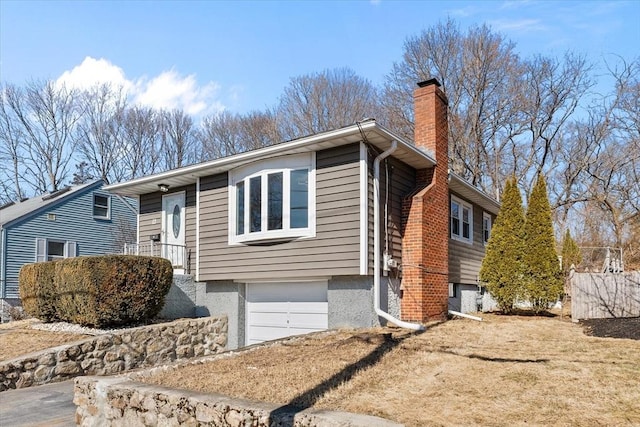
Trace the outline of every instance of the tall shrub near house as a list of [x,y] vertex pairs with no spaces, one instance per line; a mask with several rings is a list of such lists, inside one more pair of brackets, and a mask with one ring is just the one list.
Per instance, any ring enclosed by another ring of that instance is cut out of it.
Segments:
[[572,265],[577,266],[582,262],[582,257],[580,249],[577,244],[575,240],[571,236],[569,229],[567,229],[563,238],[561,254],[562,258],[562,270],[564,275],[567,276],[568,275]]
[[563,284],[561,269],[555,246],[555,239],[552,222],[550,205],[547,194],[546,183],[543,176],[539,175],[529,198],[525,222],[525,239],[526,243],[524,253],[526,296],[536,313],[546,310],[550,304],[556,302],[562,294]]
[[524,229],[525,219],[521,196],[515,178],[511,177],[506,183],[501,207],[494,224],[480,271],[480,280],[485,283],[487,289],[496,301],[500,309],[506,313],[512,312],[515,302],[523,294],[523,277]]

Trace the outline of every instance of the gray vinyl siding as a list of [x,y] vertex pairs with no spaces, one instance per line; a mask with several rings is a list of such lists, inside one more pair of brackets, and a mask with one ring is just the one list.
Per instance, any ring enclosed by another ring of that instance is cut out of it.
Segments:
[[185,191],[185,244],[187,248],[187,256],[190,261],[189,269],[193,272],[195,268],[196,250],[196,233],[197,229],[196,220],[196,187],[194,183],[193,185],[173,188],[167,193],[157,192],[140,195],[140,213],[138,222],[139,230],[139,243],[148,243],[152,235],[161,233],[162,229],[162,195]]
[[228,195],[226,174],[212,176],[201,179],[200,210],[200,239],[199,280],[261,280],[344,275],[358,275],[360,259],[359,180],[359,143],[316,152],[316,237],[266,246],[228,245]]
[[[452,193],[453,195],[469,204],[473,207],[473,245],[450,238],[449,241],[449,282],[453,283],[470,284],[476,284],[477,282],[482,260],[485,254],[485,247],[482,240],[482,227],[483,209],[479,206],[468,201],[456,194]],[[496,217],[492,216],[492,223]]]
[[[36,238],[41,238],[76,242],[76,256],[122,253],[122,228],[127,227],[135,239],[135,213],[118,197],[100,189],[94,189],[73,194],[59,203],[48,206],[42,210],[28,215],[5,228],[6,238],[6,253],[3,257],[6,261],[6,298],[18,298],[18,274],[23,264],[36,262]],[[110,219],[97,219],[93,217],[93,194],[109,195],[111,204]],[[49,213],[55,214],[55,222],[46,218]]]
[[[385,219],[386,179],[385,169],[388,165],[390,184],[389,204],[388,211],[389,252],[399,264],[402,260],[402,241],[404,234],[404,226],[402,218],[402,206],[404,198],[414,190],[416,181],[416,173],[415,169],[392,157],[388,157],[380,163],[380,239],[381,261],[385,248]],[[368,190],[368,268],[369,274],[373,274],[374,265],[373,260],[374,231],[373,204],[373,161],[374,157],[369,155]]]

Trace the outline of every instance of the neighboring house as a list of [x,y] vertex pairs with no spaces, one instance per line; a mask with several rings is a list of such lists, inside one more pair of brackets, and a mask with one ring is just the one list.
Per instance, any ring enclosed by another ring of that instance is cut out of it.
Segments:
[[[106,187],[121,195],[138,197],[140,209],[138,220],[139,238],[137,252],[151,244],[165,248],[163,253],[179,267],[196,275],[195,315],[229,315],[229,348],[233,348],[284,336],[337,327],[366,327],[378,325],[395,316],[409,322],[424,322],[445,317],[448,308],[475,311],[478,272],[491,226],[499,207],[496,201],[448,171],[446,99],[435,80],[421,83],[415,93],[415,144],[411,144],[369,119],[351,126]],[[465,301],[465,294],[473,290],[470,304]]]
[[102,181],[95,181],[90,183],[66,188],[50,193],[0,207],[0,296],[2,307],[19,304],[18,278],[20,269],[23,264],[85,255],[93,255],[120,252],[127,238],[135,240],[137,208],[133,199],[127,199],[104,190]]

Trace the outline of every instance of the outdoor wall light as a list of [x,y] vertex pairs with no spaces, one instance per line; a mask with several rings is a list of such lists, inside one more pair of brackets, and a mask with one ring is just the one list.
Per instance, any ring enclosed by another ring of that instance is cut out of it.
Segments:
[[165,192],[165,193],[169,191],[169,185],[167,184],[158,184],[158,187],[161,192]]

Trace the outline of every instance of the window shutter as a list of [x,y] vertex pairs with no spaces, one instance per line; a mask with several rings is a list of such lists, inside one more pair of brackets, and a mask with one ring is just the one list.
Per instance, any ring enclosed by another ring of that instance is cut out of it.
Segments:
[[35,261],[37,262],[41,262],[46,261],[47,258],[46,253],[46,239],[38,238],[36,238],[36,252]]
[[76,254],[77,246],[76,242],[71,241],[67,241],[65,244],[65,257],[68,258],[76,257]]

